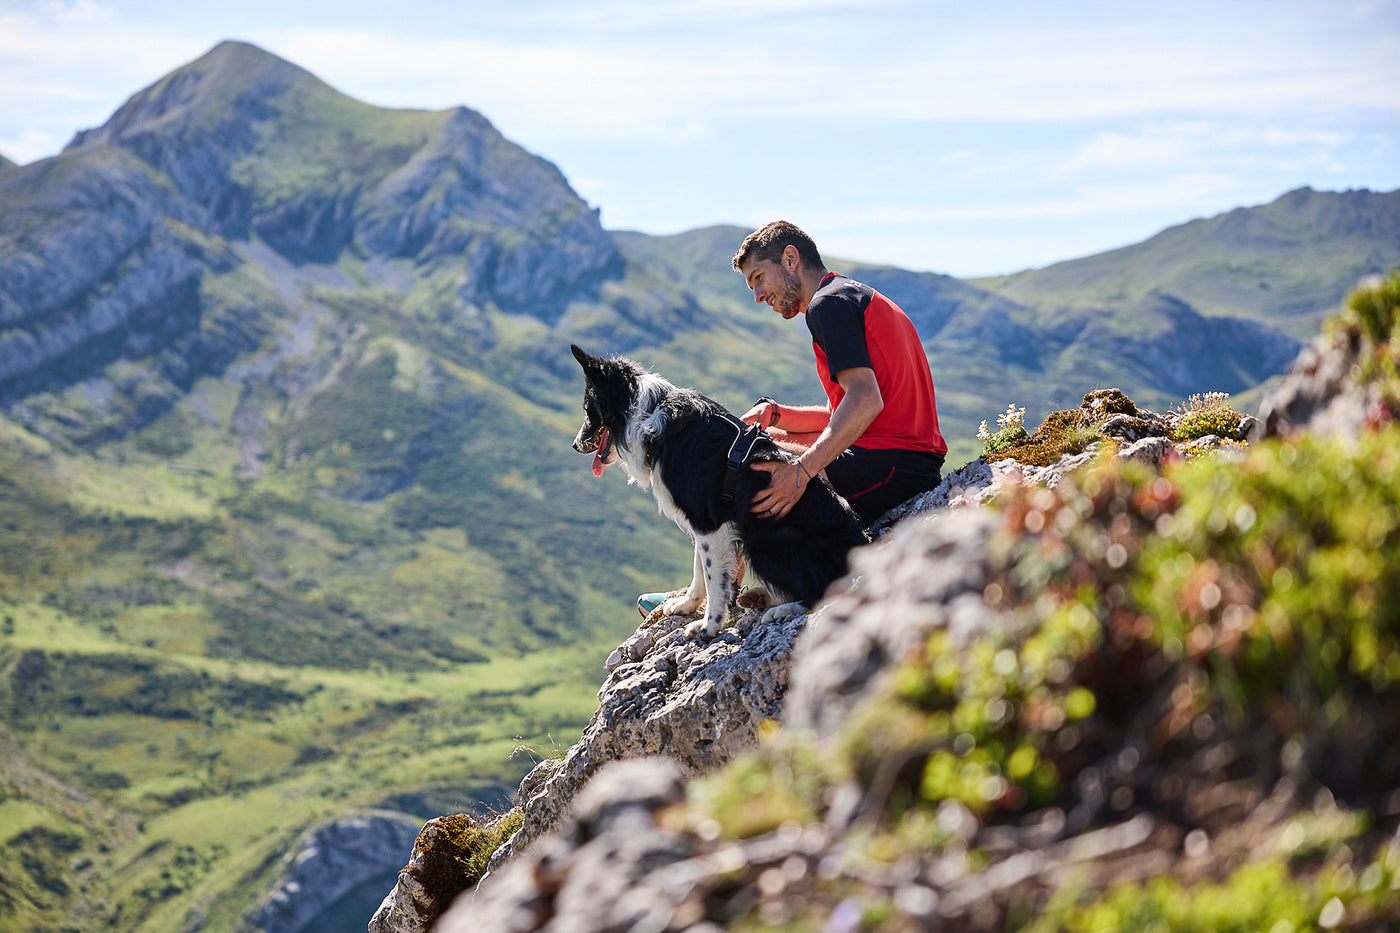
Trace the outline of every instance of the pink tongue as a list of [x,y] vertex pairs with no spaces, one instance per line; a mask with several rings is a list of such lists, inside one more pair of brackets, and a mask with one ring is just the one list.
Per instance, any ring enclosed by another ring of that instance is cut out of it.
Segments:
[[593,463],[592,470],[595,477],[602,477],[607,464],[603,461],[603,456],[608,447],[609,437],[607,429],[603,429]]

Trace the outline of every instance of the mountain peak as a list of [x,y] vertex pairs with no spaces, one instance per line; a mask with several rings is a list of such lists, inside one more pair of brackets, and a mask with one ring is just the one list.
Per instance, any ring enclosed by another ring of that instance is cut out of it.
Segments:
[[227,39],[196,60],[180,68],[129,98],[102,127],[78,132],[64,151],[120,142],[191,118],[206,124],[215,124],[228,117],[230,105],[247,117],[255,117],[260,103],[297,88],[333,95],[340,94],[306,70],[252,44]]

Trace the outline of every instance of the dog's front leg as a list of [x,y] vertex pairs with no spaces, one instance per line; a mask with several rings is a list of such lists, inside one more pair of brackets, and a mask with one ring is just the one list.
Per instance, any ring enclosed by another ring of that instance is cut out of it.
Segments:
[[687,625],[686,632],[690,636],[712,637],[718,633],[726,621],[735,598],[738,584],[738,565],[735,548],[735,535],[732,525],[723,525],[715,533],[696,536],[697,556],[697,571],[702,572],[706,593],[706,613],[704,619]]
[[705,604],[704,574],[700,544],[696,539],[694,550],[694,559],[692,580],[684,593],[679,595],[670,597],[661,604],[662,616],[693,615]]

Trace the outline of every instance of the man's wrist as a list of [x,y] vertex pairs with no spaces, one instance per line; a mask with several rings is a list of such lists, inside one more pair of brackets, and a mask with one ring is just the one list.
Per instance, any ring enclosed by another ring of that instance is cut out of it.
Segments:
[[781,410],[779,405],[774,399],[764,396],[755,401],[755,406],[762,404],[768,405],[769,420],[763,425],[764,429],[772,428],[777,426],[780,416]]

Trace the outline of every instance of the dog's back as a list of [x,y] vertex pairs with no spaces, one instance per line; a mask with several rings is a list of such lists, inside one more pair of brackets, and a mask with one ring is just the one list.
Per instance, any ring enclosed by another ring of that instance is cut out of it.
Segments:
[[[728,457],[737,433],[736,419],[715,402],[699,394],[683,391],[670,415],[668,429],[657,434],[652,447],[658,477],[697,532],[708,534],[727,522],[733,523],[756,576],[789,598],[815,606],[832,582],[845,575],[848,550],[869,540],[856,514],[820,475],[809,486],[793,509],[781,519],[761,517],[748,510],[755,494],[769,484],[770,474],[743,466],[735,479],[731,501],[725,505],[722,494]],[[793,459],[765,434],[755,445],[750,462]]]

